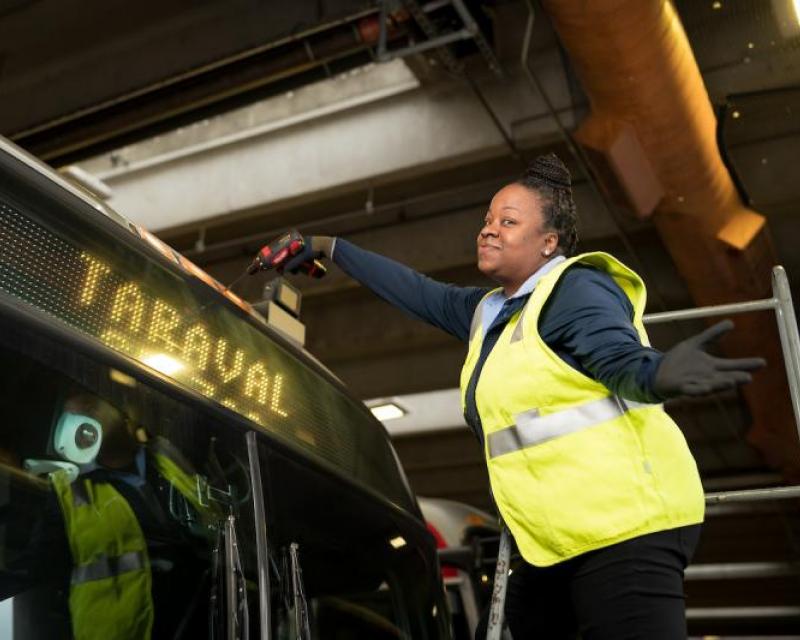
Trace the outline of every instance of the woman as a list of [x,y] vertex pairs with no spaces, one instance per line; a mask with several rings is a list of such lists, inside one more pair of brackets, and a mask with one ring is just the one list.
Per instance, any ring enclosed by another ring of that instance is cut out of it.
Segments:
[[751,380],[748,371],[764,365],[760,358],[729,360],[709,356],[700,347],[732,326],[728,320],[662,354],[649,346],[642,322],[646,290],[639,276],[604,252],[576,255],[576,216],[568,170],[554,154],[536,158],[521,179],[502,188],[493,198],[477,238],[478,269],[498,283],[499,289],[463,288],[435,282],[399,264],[343,241],[320,237],[310,238],[304,251],[285,266],[290,271],[311,258],[327,256],[351,276],[397,307],[470,343],[461,378],[464,416],[484,447],[494,500],[526,563],[510,577],[505,608],[513,638],[573,638],[578,631],[584,640],[634,638],[685,638],[682,574],[696,546],[705,503],[697,469],[681,432],[659,404],[668,397],[721,390]]

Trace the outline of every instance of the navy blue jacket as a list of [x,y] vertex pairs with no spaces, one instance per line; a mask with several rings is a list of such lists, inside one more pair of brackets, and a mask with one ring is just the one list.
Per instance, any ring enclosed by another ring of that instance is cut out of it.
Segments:
[[[632,323],[633,309],[627,296],[608,274],[588,266],[577,264],[567,269],[561,277],[540,316],[538,330],[544,342],[570,366],[605,385],[610,391],[624,398],[641,402],[661,402],[653,390],[653,378],[663,355],[658,351],[642,345]],[[380,297],[409,315],[439,328],[464,341],[468,341],[473,314],[480,301],[490,289],[478,287],[461,287],[433,280],[395,261],[362,249],[347,241],[339,238],[334,246],[333,261],[349,275]]]

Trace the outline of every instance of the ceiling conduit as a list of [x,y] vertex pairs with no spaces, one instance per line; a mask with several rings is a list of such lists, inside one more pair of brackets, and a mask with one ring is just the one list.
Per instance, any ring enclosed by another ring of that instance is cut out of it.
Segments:
[[[701,306],[771,297],[770,267],[778,262],[764,217],[743,205],[717,148],[715,115],[690,45],[673,5],[666,0],[542,0],[583,84],[591,104],[591,113],[575,134],[607,192],[642,218],[650,215],[697,305]],[[782,469],[788,480],[800,480],[800,454],[775,320],[770,312],[737,316],[737,328],[723,345],[730,356],[762,355],[768,359],[768,369],[756,374],[754,382],[742,388],[754,421],[747,438],[774,467]]]

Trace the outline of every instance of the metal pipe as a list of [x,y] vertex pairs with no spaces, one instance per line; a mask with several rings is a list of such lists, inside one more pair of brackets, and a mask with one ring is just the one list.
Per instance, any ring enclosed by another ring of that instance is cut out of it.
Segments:
[[470,39],[474,35],[467,29],[465,28],[458,31],[443,35],[430,40],[390,52],[384,53],[382,57],[379,52],[378,57],[379,62],[387,62],[397,58],[401,58],[410,55],[416,54],[434,48],[438,48],[459,40]]
[[236,639],[237,622],[236,613],[237,609],[235,564],[234,535],[235,526],[234,523],[234,516],[229,515],[225,523],[225,533],[224,537],[225,551],[225,587],[226,619],[227,639]]
[[509,149],[513,158],[524,164],[524,159],[522,154],[516,145],[511,135],[505,128],[500,119],[477,84],[469,74],[465,72],[464,77],[467,83],[487,113]]
[[797,430],[800,438],[800,338],[788,280],[785,270],[780,266],[775,266],[772,272],[772,280],[773,292],[778,301],[776,315],[785,364],[792,406]]
[[795,486],[767,488],[768,489],[755,489],[727,492],[723,492],[707,493],[705,496],[706,504],[715,504],[725,502],[744,502],[766,500],[774,500],[791,499],[800,497],[800,485]]
[[249,462],[251,493],[253,501],[256,533],[256,541],[259,593],[259,609],[261,618],[260,631],[261,640],[271,640],[270,584],[269,573],[269,553],[266,531],[266,521],[261,471],[258,454],[257,437],[255,431],[249,431],[246,436]]
[[486,40],[481,31],[479,26],[462,0],[452,0],[452,4],[459,15],[466,28],[471,33],[477,47],[484,58],[491,71],[499,77],[503,77],[504,73],[502,68],[492,49]]
[[[436,40],[438,36],[438,30],[420,6],[416,0],[404,0],[403,3],[418,25],[425,35],[430,40]],[[440,47],[437,54],[445,69],[454,74],[460,74],[463,67],[459,61],[457,61],[451,52],[447,47]]]
[[782,619],[791,618],[800,618],[800,606],[765,606],[763,607],[724,607],[690,608],[686,609],[686,618],[691,621],[702,620],[722,620],[726,621]]
[[700,564],[689,566],[685,571],[685,579],[691,581],[766,578],[800,575],[800,567],[797,563],[777,562],[744,562],[742,563]]
[[779,303],[778,298],[774,298],[753,301],[701,307],[690,309],[670,311],[647,314],[643,317],[643,321],[648,324],[653,324],[677,320],[684,320],[732,314],[738,314],[762,310],[778,309]]

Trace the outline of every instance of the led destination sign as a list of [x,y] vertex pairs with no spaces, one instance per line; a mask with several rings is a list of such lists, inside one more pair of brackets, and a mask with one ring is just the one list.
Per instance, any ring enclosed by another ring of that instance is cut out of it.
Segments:
[[200,391],[205,395],[257,422],[262,422],[266,417],[285,418],[290,415],[282,404],[284,377],[280,372],[272,372],[264,360],[214,331],[199,315],[184,315],[163,299],[149,294],[139,283],[118,277],[110,266],[84,251],[79,255],[84,267],[77,297],[77,306],[106,318],[105,327],[98,336],[104,343]]
[[193,275],[182,276],[142,252],[134,250],[95,225],[53,205],[27,214],[27,208],[5,202],[0,192],[0,290],[22,300],[87,335],[252,420],[264,430],[274,433],[340,469],[346,476],[373,488],[399,504],[408,504],[407,491],[386,434],[361,405],[246,320]]
[[238,323],[232,327],[230,320],[213,309],[204,308],[189,294],[178,295],[183,282],[167,272],[147,273],[146,268],[139,279],[125,277],[118,266],[87,251],[75,248],[0,202],[0,288],[18,296],[94,336],[107,345],[155,369],[260,424],[290,418],[290,412],[284,403],[285,375],[282,371],[279,350],[266,355],[262,345],[256,345]]

